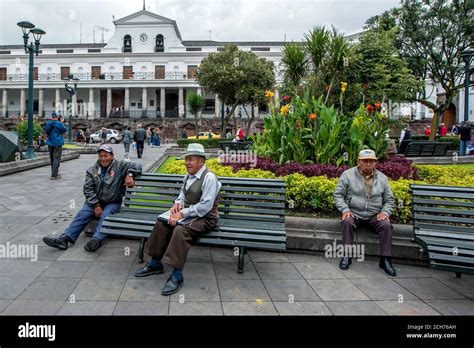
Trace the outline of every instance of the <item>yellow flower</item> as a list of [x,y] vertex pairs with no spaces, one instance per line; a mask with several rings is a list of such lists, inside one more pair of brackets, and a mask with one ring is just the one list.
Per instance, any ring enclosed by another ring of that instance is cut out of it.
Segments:
[[341,91],[344,92],[346,91],[347,87],[348,84],[345,82],[341,82]]
[[274,94],[272,91],[268,90],[266,91],[265,92],[265,97],[270,98],[271,98],[275,95]]
[[289,109],[290,108],[288,104],[287,105],[283,105],[280,109],[280,112],[284,117],[287,113],[288,115]]

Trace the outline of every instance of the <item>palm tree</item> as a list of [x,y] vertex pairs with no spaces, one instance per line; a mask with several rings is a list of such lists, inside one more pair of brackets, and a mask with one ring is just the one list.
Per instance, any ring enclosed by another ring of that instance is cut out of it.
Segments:
[[198,117],[205,106],[205,102],[204,98],[196,93],[190,93],[187,98],[187,102],[188,108],[193,115],[194,115],[196,134],[196,139],[198,138],[199,130],[199,122]]
[[284,80],[294,91],[296,93],[303,82],[308,72],[309,66],[309,60],[307,55],[303,48],[300,44],[296,43],[291,43],[286,45],[283,49],[282,63],[284,71]]

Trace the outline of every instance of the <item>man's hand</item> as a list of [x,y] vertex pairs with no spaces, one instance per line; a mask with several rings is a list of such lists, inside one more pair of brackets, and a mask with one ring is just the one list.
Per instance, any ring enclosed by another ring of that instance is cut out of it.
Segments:
[[176,212],[178,213],[173,213],[170,217],[168,221],[168,224],[172,225],[170,226],[175,226],[179,220],[180,220],[184,217],[183,216],[180,212]]
[[134,186],[134,181],[133,177],[127,175],[125,179],[125,181],[124,185],[128,188],[133,188]]
[[343,213],[342,216],[342,220],[344,220],[351,217],[353,218],[355,217],[351,211],[347,211]]
[[181,204],[179,203],[174,203],[171,209],[171,214],[173,214],[177,213],[181,211]]
[[377,220],[380,221],[385,220],[389,221],[389,217],[384,213],[382,212],[377,215]]
[[95,217],[99,218],[101,215],[103,211],[104,210],[100,207],[102,206],[96,206],[94,209]]

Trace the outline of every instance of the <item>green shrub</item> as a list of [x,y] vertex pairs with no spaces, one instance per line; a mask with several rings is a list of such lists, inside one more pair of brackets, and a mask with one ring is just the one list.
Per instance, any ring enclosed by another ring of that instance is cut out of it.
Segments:
[[[26,145],[28,141],[28,120],[25,120],[17,126],[17,131],[22,145]],[[33,123],[33,143],[37,142],[39,137],[43,134],[43,130],[39,122],[35,121]]]
[[459,148],[460,142],[460,138],[457,136],[448,136],[444,137],[437,137],[437,141],[442,142],[450,142],[452,143],[451,148],[451,150],[453,150],[457,151]]
[[[292,174],[282,177],[278,177],[272,172],[259,169],[243,169],[234,173],[231,166],[224,166],[216,159],[210,159],[205,162],[210,170],[218,176],[233,177],[266,178],[266,179],[279,178],[284,179],[286,183],[286,201],[289,208],[298,210],[313,209],[320,212],[336,212],[333,195],[334,190],[338,182],[338,178],[329,178],[322,176],[307,177],[298,173]],[[447,166],[431,165],[417,165],[419,172],[420,180],[416,181],[407,179],[389,180],[395,200],[395,206],[392,215],[396,221],[407,222],[411,220],[412,212],[412,198],[408,188],[413,183],[422,184],[432,184],[452,186],[467,186],[474,187],[474,166],[451,165]],[[168,165],[163,172],[170,174],[186,174],[184,160],[176,160]]]

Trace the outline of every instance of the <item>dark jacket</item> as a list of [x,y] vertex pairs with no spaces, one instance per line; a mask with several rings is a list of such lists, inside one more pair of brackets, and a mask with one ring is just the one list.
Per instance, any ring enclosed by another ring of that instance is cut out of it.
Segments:
[[86,171],[86,176],[83,191],[86,199],[86,203],[92,205],[100,204],[103,205],[116,202],[121,202],[126,190],[124,183],[124,181],[128,173],[132,173],[135,178],[142,173],[142,168],[141,164],[113,159],[106,173],[103,184],[101,183],[100,172],[100,165],[98,161]]
[[45,131],[47,135],[47,139],[46,144],[52,146],[62,146],[64,143],[64,139],[63,134],[68,131],[67,130],[67,129],[62,122],[61,122],[56,119],[52,119],[48,120],[45,127]]
[[471,127],[467,126],[462,126],[464,127],[460,127],[459,130],[460,139],[463,141],[470,141],[471,139]]
[[145,141],[147,137],[146,130],[142,128],[139,128],[135,130],[134,135],[133,137],[135,141]]

